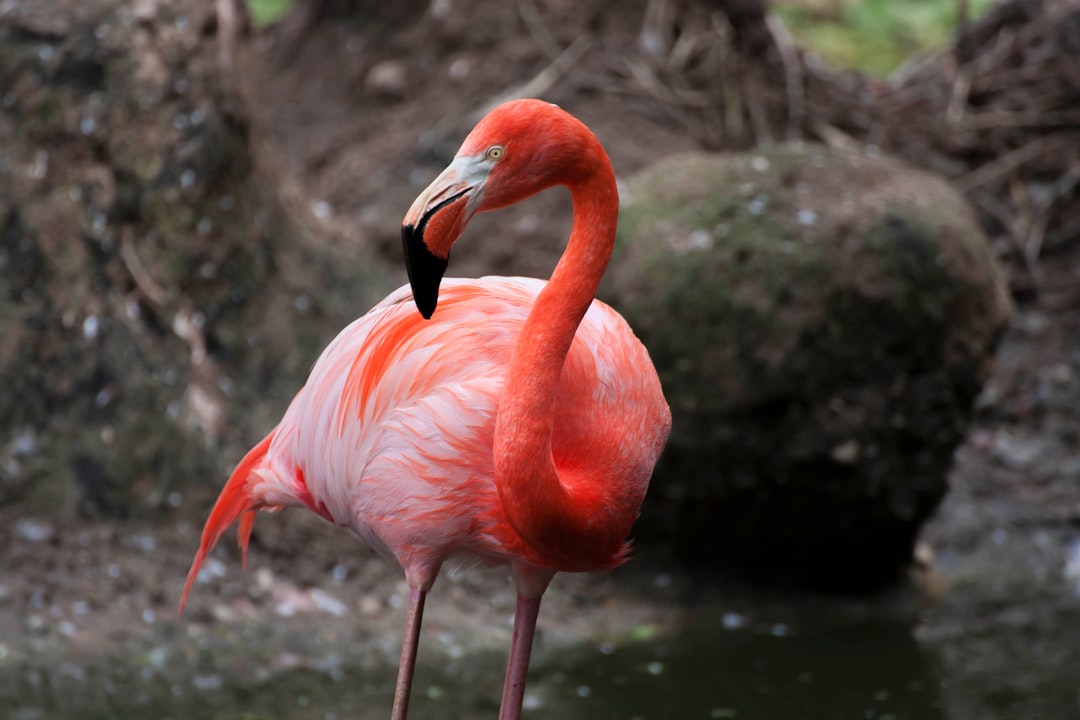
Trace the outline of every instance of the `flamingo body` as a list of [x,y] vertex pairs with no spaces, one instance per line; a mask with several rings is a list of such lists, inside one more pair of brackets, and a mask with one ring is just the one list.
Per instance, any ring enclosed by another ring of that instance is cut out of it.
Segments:
[[[256,510],[304,505],[335,525],[347,527],[403,567],[411,592],[392,718],[405,719],[425,597],[443,564],[510,564],[519,595],[500,716],[504,720],[520,717],[525,677],[540,597],[555,571],[599,571],[617,566],[626,558],[626,539],[670,429],[670,413],[648,353],[619,314],[593,297],[613,246],[618,200],[612,168],[598,141],[579,121],[551,104],[528,100],[508,103],[491,112],[467,138],[454,162],[424,191],[407,213],[402,235],[410,281],[341,332],[324,351],[278,425],[237,466],[211,512],[183,592],[181,609],[204,558],[226,529],[239,518],[239,541],[245,553]],[[571,188],[576,217],[568,245],[549,282],[526,278],[487,277],[474,280],[442,280],[450,249],[474,212],[497,209],[557,183]]]
[[[596,571],[618,566],[623,556],[583,559],[569,566],[531,551],[508,523],[493,482],[492,445],[496,412],[514,344],[543,281],[530,278],[487,277],[477,280],[445,280],[440,291],[440,311],[428,322],[416,313],[408,286],[402,287],[342,331],[323,353],[277,427],[263,457],[248,471],[257,477],[248,491],[271,507],[303,503],[333,523],[350,529],[377,549],[395,558],[420,586],[430,586],[441,563],[506,562],[513,557],[559,571]],[[643,372],[619,383],[621,366],[652,368],[647,352],[618,313],[595,300],[580,324],[564,366],[555,405],[555,432],[552,443],[556,465],[580,472],[599,462],[615,480],[602,494],[637,511],[664,438],[656,409],[664,406],[656,372]]]

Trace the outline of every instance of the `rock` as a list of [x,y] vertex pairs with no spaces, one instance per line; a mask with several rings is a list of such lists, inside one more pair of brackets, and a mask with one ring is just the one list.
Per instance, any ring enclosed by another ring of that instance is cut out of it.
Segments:
[[618,245],[600,296],[622,311],[653,354],[675,417],[671,440],[656,473],[637,532],[642,543],[668,543],[688,563],[708,565],[724,560],[750,570],[832,587],[865,587],[888,579],[911,558],[917,531],[944,495],[949,461],[962,436],[1011,306],[996,260],[964,201],[944,181],[875,154],[790,144],[751,154],[724,156],[689,154],[668,158],[628,180],[624,188]]
[[55,534],[55,530],[52,524],[28,518],[22,518],[15,522],[15,536],[21,540],[33,543],[47,542],[53,539]]
[[151,509],[173,510],[178,487],[193,482],[219,488],[231,464],[276,421],[322,347],[354,316],[367,309],[390,288],[377,260],[347,261],[292,223],[257,171],[248,129],[219,64],[212,3],[141,3],[89,0],[68,13],[46,4],[25,3],[0,21],[0,266],[0,503],[21,502],[28,512],[45,517],[85,513],[121,516]]
[[365,88],[373,94],[391,98],[399,99],[405,96],[408,84],[406,67],[401,61],[385,60],[374,64],[365,76]]

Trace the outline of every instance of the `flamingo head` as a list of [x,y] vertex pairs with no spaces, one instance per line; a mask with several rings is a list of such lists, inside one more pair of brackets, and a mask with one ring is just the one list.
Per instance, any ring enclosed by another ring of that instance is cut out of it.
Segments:
[[437,304],[439,283],[447,267],[450,250],[475,213],[505,207],[551,186],[574,183],[578,178],[591,172],[598,152],[606,159],[597,139],[581,122],[555,105],[538,100],[526,99],[507,102],[490,111],[469,134],[450,165],[417,197],[404,218],[402,231],[403,247],[409,278],[417,308],[425,318],[430,318]]

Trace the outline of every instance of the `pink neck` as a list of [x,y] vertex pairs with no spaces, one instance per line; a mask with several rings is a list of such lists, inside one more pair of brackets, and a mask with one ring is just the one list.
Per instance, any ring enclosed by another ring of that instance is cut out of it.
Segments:
[[627,523],[599,505],[601,498],[594,489],[568,486],[560,477],[552,453],[553,412],[561,371],[578,326],[594,298],[614,245],[618,211],[618,195],[611,164],[601,150],[594,173],[569,185],[574,204],[574,220],[569,242],[549,281],[538,297],[523,327],[513,355],[497,417],[494,442],[495,478],[503,508],[511,525],[545,564],[557,570],[586,570],[616,564],[629,528]]

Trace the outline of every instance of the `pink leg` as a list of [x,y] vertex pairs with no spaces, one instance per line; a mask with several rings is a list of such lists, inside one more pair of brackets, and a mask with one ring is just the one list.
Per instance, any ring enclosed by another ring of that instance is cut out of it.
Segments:
[[500,709],[499,720],[519,720],[522,708],[526,679],[541,598],[555,573],[548,569],[518,561],[512,564],[512,574],[517,593],[517,599],[512,640]]
[[425,590],[411,588],[409,604],[407,613],[393,706],[391,720],[406,720],[409,701],[418,647],[419,636],[426,594]]
[[520,720],[527,674],[536,623],[540,606],[541,596],[527,597],[518,592],[515,614],[513,634],[503,692],[500,707],[499,720]]

